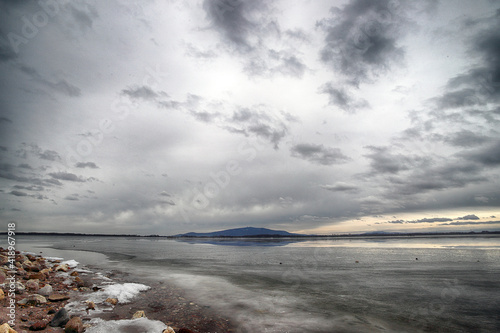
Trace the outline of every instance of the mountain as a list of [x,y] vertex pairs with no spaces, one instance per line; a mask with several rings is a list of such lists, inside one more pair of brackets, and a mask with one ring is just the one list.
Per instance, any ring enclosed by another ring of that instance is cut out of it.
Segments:
[[300,236],[299,234],[295,234],[287,232],[288,231],[274,230],[263,228],[246,227],[242,228],[238,228],[219,231],[206,233],[198,233],[192,232],[184,234],[175,235],[175,237],[240,237],[263,236]]

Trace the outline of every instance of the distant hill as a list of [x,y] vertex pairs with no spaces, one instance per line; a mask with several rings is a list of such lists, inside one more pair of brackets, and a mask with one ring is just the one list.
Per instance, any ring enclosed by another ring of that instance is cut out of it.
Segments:
[[240,237],[263,236],[301,236],[298,234],[290,233],[286,231],[277,230],[273,230],[265,228],[246,227],[242,228],[238,228],[219,231],[206,233],[200,233],[192,232],[183,234],[175,235],[175,237]]

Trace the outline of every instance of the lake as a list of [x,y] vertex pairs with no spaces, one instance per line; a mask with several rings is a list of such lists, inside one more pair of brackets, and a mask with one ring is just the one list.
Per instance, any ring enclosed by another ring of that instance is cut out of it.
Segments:
[[73,259],[104,270],[117,270],[130,273],[137,282],[146,284],[150,281],[163,281],[185,289],[196,301],[212,308],[230,318],[237,324],[239,332],[500,332],[500,237],[491,235],[463,237],[388,237],[327,239],[295,241],[291,239],[269,240],[220,240],[186,241],[158,238],[30,236],[18,236],[18,249]]

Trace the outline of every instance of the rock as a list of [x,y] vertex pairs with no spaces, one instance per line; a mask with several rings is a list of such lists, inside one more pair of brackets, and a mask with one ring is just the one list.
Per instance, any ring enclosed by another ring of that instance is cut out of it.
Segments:
[[45,296],[49,296],[53,291],[53,289],[51,285],[49,284],[45,284],[44,287],[40,288],[39,290],[39,294]]
[[53,327],[63,327],[70,319],[69,315],[66,309],[65,308],[61,308],[54,316],[51,321],[49,325]]
[[77,276],[80,274],[76,271],[74,271],[69,275],[72,276]]
[[38,292],[39,290],[39,281],[38,279],[34,279],[32,280],[28,280],[25,285],[27,290],[30,291],[34,292]]
[[26,289],[24,285],[21,283],[22,282],[16,281],[16,287],[15,292],[19,294],[23,293]]
[[142,318],[142,317],[146,318],[145,312],[141,310],[136,312],[135,312],[132,317],[132,319]]
[[50,301],[53,302],[62,301],[70,299],[70,296],[62,294],[53,294],[48,297],[49,302]]
[[55,269],[56,272],[59,271],[67,272],[69,269],[69,267],[65,264],[59,264],[61,265],[57,265]]
[[79,276],[75,277],[75,283],[77,287],[83,287],[85,284],[83,280],[79,277],[77,277]]
[[31,268],[32,264],[33,263],[29,260],[27,259],[23,262],[22,263],[22,268],[26,270],[29,270]]
[[0,288],[0,301],[4,299],[5,297],[3,290],[3,289]]
[[114,298],[108,298],[104,301],[113,305],[116,305],[118,303],[118,299]]
[[31,295],[17,302],[17,304],[22,305],[30,305],[43,304],[47,303],[47,301],[45,297],[41,295],[35,294],[33,295]]
[[8,263],[8,257],[4,255],[0,255],[0,266],[2,266]]
[[168,327],[161,332],[164,333],[175,333],[174,329],[172,327],[168,326],[166,326]]
[[38,273],[33,273],[28,275],[28,279],[31,280],[35,279],[40,280],[44,280],[45,278],[45,274],[44,274],[40,272],[36,272]]
[[38,321],[34,323],[28,328],[33,331],[37,331],[44,330],[46,328],[47,324],[47,322],[43,321]]
[[13,329],[6,323],[4,323],[4,324],[0,326],[0,333],[18,333]]
[[95,303],[92,301],[87,301],[87,309],[91,310],[95,310]]
[[5,281],[7,277],[6,273],[2,270],[0,270],[0,284],[3,284]]
[[73,317],[67,322],[64,329],[66,333],[82,333],[84,328],[83,327],[83,323],[80,317]]

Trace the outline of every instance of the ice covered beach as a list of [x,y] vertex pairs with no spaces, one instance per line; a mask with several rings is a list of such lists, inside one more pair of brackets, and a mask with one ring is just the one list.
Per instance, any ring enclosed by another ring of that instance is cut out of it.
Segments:
[[[180,295],[176,293],[173,300],[173,290],[154,290],[149,286],[141,283],[125,282],[123,276],[115,273],[95,271],[82,266],[75,259],[65,260],[59,257],[44,257],[31,252],[16,252],[14,270],[7,258],[7,250],[0,248],[1,265],[0,272],[0,302],[2,306],[0,313],[0,331],[9,333],[34,331],[51,332],[83,332],[92,333],[117,332],[152,333],[197,332],[184,326],[186,322],[181,316],[203,318],[208,315],[194,308],[182,314],[183,302],[177,302]],[[168,321],[169,317],[157,312],[168,305],[172,307],[178,306],[177,310],[179,322]],[[208,327],[200,320],[193,325],[202,330],[212,329],[215,324],[213,318],[208,318]],[[228,329],[227,321],[222,321],[221,331]],[[11,300],[15,301],[14,311],[8,311]],[[9,295],[11,285],[15,292]],[[12,279],[12,272],[15,272],[15,279]],[[196,321],[188,320],[188,325]]]

